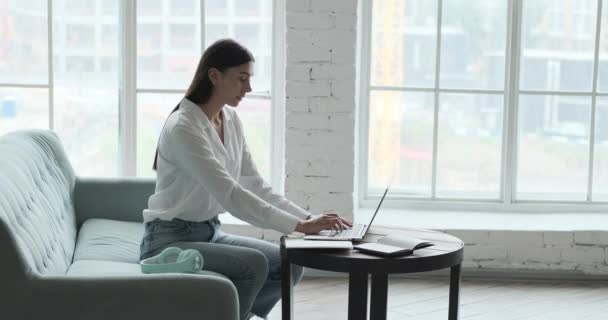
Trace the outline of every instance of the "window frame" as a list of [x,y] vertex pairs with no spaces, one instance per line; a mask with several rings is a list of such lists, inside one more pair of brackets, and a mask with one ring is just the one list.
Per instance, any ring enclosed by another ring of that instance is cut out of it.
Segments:
[[[433,150],[431,188],[431,197],[408,196],[404,194],[389,194],[383,205],[388,208],[420,210],[457,211],[520,212],[600,212],[608,210],[608,201],[592,200],[595,133],[596,97],[608,97],[608,93],[599,93],[597,89],[598,73],[598,60],[602,13],[602,0],[597,0],[597,13],[595,22],[593,70],[593,84],[590,92],[523,90],[519,89],[523,0],[507,0],[507,26],[505,54],[505,78],[503,90],[479,89],[448,89],[439,87],[443,6],[443,0],[438,0],[436,32],[435,83],[433,88],[421,88],[401,86],[371,86],[371,51],[373,27],[372,0],[361,0],[359,4],[360,20],[358,89],[359,119],[358,137],[359,141],[357,192],[359,208],[372,208],[376,206],[383,190],[370,189],[368,183],[368,154],[370,93],[375,90],[393,90],[399,92],[424,92],[433,93],[435,98],[434,107]],[[591,104],[587,192],[586,200],[580,201],[526,200],[515,198],[517,171],[517,127],[519,97],[526,94],[539,95],[569,95],[591,97]],[[503,103],[502,136],[499,199],[491,199],[441,198],[436,196],[437,150],[439,93],[469,93],[503,94]]]
[[[142,93],[172,93],[184,94],[186,90],[158,89],[137,89],[137,6],[138,0],[121,0],[117,2],[119,54],[118,73],[119,74],[118,89],[119,98],[118,115],[118,177],[137,177],[137,94]],[[284,149],[282,136],[284,136],[284,81],[284,58],[285,38],[277,35],[284,34],[286,13],[285,0],[272,0],[272,45],[271,86],[270,91],[256,92],[249,94],[247,98],[270,100],[271,108],[270,169],[270,185],[279,192],[283,192],[284,159],[283,155]],[[48,90],[48,128],[53,131],[55,126],[54,107],[54,97],[53,22],[53,0],[47,0],[47,18],[48,78],[46,84],[34,83],[0,83],[0,88],[35,88]],[[205,48],[205,0],[200,0],[200,8],[201,30],[199,30],[201,37],[201,55]]]
[[0,82],[0,88],[30,89],[48,89],[48,126],[49,130],[54,130],[54,107],[53,102],[54,98],[53,67],[53,36],[52,29],[53,31],[52,0],[47,0],[47,10],[46,14],[47,20],[47,58],[48,62],[47,71],[47,84],[42,83],[10,82]]

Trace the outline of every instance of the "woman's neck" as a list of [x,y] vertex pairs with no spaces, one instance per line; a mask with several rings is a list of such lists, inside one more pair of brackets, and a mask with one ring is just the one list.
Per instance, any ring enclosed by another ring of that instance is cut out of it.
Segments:
[[213,96],[204,104],[199,106],[206,115],[210,121],[211,122],[215,124],[221,122],[220,113],[223,107],[224,107],[224,102],[223,104],[220,100]]

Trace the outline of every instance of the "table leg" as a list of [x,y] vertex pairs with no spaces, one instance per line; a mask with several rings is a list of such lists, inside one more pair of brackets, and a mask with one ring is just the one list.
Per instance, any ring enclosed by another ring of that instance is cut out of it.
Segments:
[[364,272],[355,272],[357,271],[349,273],[349,286],[348,309],[348,320],[365,320],[367,317],[367,298],[368,278],[368,274]]
[[461,263],[452,267],[450,273],[450,280],[449,303],[449,311],[448,320],[458,320],[459,296],[460,289],[461,267]]
[[282,311],[282,320],[293,320],[293,280],[291,275],[293,266],[287,259],[287,253],[285,248],[281,245],[281,250],[282,268],[281,275]]
[[370,306],[370,320],[386,320],[387,308],[388,277],[387,273],[372,273],[371,301]]

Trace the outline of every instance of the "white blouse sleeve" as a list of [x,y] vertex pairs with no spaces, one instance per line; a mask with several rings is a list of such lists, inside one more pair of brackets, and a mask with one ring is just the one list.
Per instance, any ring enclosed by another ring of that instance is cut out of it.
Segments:
[[177,125],[169,133],[169,143],[168,148],[174,155],[175,160],[180,167],[202,185],[215,199],[226,210],[238,218],[262,228],[270,228],[285,233],[292,233],[300,219],[270,204],[243,187],[232,178],[216,158],[208,140],[185,125]]
[[243,148],[241,174],[239,181],[242,185],[272,205],[290,213],[295,216],[301,219],[307,219],[311,214],[283,196],[274,192],[271,186],[267,184],[263,178],[259,173],[248,148],[246,141],[244,139]]

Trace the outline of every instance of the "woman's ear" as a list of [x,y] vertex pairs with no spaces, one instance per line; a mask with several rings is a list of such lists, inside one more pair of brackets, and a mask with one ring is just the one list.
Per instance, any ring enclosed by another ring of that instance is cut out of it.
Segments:
[[219,82],[220,72],[218,69],[211,67],[208,71],[208,75],[210,80],[214,86]]

